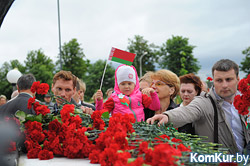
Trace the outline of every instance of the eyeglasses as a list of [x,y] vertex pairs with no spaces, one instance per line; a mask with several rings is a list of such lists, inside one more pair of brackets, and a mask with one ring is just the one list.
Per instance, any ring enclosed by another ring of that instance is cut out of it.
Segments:
[[168,84],[164,82],[159,80],[160,81],[152,82],[150,86],[151,88],[154,84],[156,87],[161,87],[165,85],[169,85],[167,86],[172,87],[172,85],[170,84]]

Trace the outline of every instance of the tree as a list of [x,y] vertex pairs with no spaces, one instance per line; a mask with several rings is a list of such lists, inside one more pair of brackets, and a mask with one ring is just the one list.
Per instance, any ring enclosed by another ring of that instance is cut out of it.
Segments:
[[2,94],[6,95],[7,98],[10,99],[12,92],[12,86],[8,81],[6,77],[7,73],[11,70],[15,68],[16,68],[22,73],[26,72],[25,71],[25,67],[17,60],[11,60],[10,63],[6,62],[4,62],[4,63],[0,69],[0,94]]
[[[62,69],[65,70],[70,71],[79,78],[84,78],[85,75],[87,71],[87,67],[89,66],[90,62],[89,60],[84,60],[85,56],[84,52],[83,54],[83,49],[81,48],[79,42],[78,44],[77,39],[73,39],[67,43],[63,43],[65,44],[62,46],[61,56],[62,60]],[[56,63],[57,65],[60,64],[60,60],[59,59]]]
[[[87,75],[83,80],[86,84],[87,89],[86,87],[85,97],[86,101],[89,101],[93,95],[100,87],[102,77],[106,61],[100,60],[99,60],[89,66]],[[108,64],[106,70],[103,82],[102,91],[104,94],[105,95],[106,90],[114,87],[115,77],[115,70],[112,66]]]
[[250,74],[250,47],[249,47],[241,52],[243,53],[241,54],[245,54],[246,56],[242,61],[240,67],[239,65],[240,70],[248,74],[246,76],[249,74]]
[[54,74],[55,66],[53,62],[49,57],[45,55],[41,49],[34,51],[30,51],[27,56],[25,62],[26,69],[26,73],[31,73],[35,76],[36,80],[41,82],[44,83],[48,83],[50,86],[52,83],[53,76]]
[[161,68],[166,68],[177,74],[179,76],[189,73],[196,73],[200,70],[200,65],[198,64],[198,60],[192,55],[193,49],[196,46],[189,45],[188,40],[188,38],[184,38],[180,36],[172,36],[172,39],[168,39],[160,48],[159,55],[160,57],[159,64]]
[[157,60],[156,52],[155,50],[157,47],[152,43],[150,44],[149,45],[147,40],[143,39],[143,36],[135,35],[134,38],[134,40],[130,39],[127,40],[129,40],[127,48],[129,52],[135,53],[136,55],[135,59],[134,60],[133,65],[136,69],[139,76],[140,78],[140,57],[144,55],[144,56],[142,59],[142,75],[148,71],[154,71],[155,69],[155,63]]

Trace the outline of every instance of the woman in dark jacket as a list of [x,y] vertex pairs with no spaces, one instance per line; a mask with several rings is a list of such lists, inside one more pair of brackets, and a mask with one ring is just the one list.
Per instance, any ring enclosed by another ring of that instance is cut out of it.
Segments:
[[[199,77],[191,73],[189,74],[184,75],[178,78],[180,78],[180,96],[183,102],[179,105],[181,106],[185,106],[189,104],[194,98],[196,96],[200,95],[202,88],[202,83]],[[192,123],[189,123],[179,128],[178,129],[179,133],[180,132],[188,133],[193,135],[195,134],[195,130],[192,125]]]
[[162,69],[151,74],[152,83],[151,84],[151,88],[153,88],[156,92],[158,95],[160,102],[160,106],[161,104],[160,110],[156,111],[153,111],[149,109],[144,109],[145,115],[145,120],[146,120],[151,117],[152,117],[156,114],[160,114],[165,111],[168,110],[172,109],[177,107],[177,106],[173,101],[173,100],[178,93],[179,92],[180,84],[179,78],[178,78],[176,74],[168,70]]

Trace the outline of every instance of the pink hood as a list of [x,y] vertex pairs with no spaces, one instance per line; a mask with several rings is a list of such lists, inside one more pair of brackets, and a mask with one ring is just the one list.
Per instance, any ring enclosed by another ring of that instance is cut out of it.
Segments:
[[[134,91],[129,95],[131,95],[138,94],[136,93],[141,93],[139,89],[139,79],[137,73],[137,72],[134,66],[131,65],[130,67],[132,67],[134,69],[136,78],[136,83]],[[115,72],[115,83],[114,92],[115,90],[116,94],[120,94],[121,93],[119,89],[119,87],[117,81],[117,71],[120,67],[125,65],[126,66],[125,64],[119,66],[118,67]]]

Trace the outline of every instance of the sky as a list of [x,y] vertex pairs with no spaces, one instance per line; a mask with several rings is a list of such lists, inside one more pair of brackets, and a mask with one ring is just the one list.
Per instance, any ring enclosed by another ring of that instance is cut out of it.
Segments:
[[[223,58],[227,58],[232,60],[239,64],[245,56],[241,52],[250,46],[250,0],[160,0],[60,0],[60,11],[61,41],[62,45],[74,38],[80,43],[86,58],[94,62],[99,59],[107,60],[112,46],[126,51],[128,44],[128,39],[133,39],[135,35],[143,36],[149,43],[153,43],[160,46],[173,36],[180,36],[188,38],[190,45],[196,46],[193,51],[194,57],[198,59],[201,69],[198,75],[204,80],[207,76],[211,76],[211,68],[216,61]],[[5,62],[16,59],[23,63],[27,56],[28,52],[40,49],[55,62],[59,52],[58,18],[57,5],[57,0],[15,0],[5,18],[0,29],[0,66]],[[240,77],[242,78],[246,74],[241,72]]]

